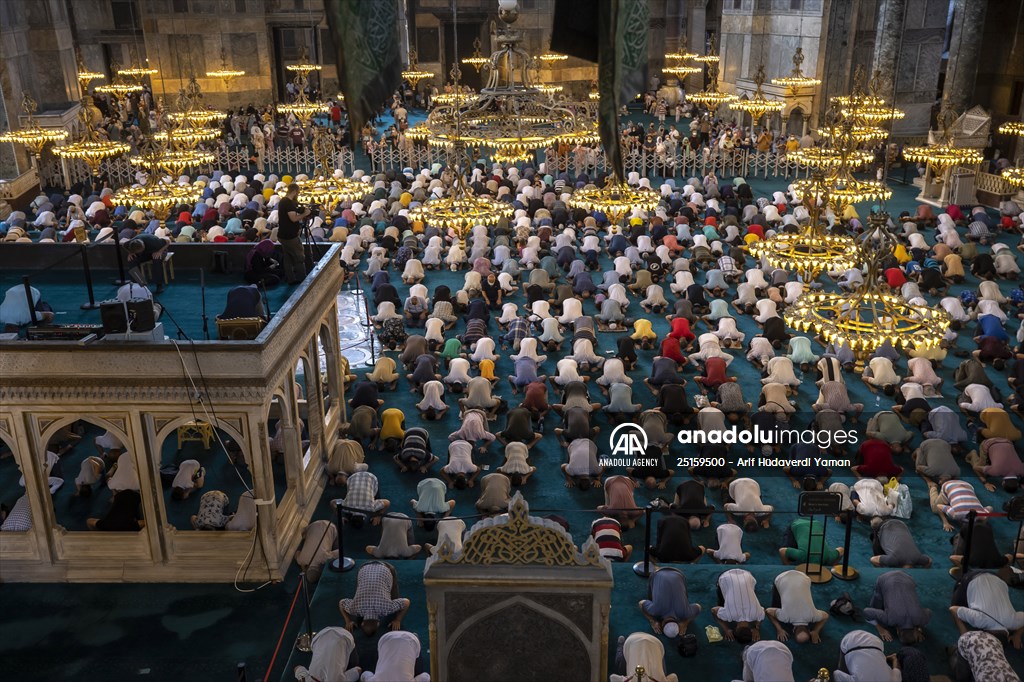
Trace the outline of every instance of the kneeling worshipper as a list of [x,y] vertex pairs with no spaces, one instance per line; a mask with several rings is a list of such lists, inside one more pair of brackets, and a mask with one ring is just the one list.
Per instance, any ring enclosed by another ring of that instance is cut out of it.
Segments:
[[346,629],[353,631],[357,624],[367,637],[375,635],[382,621],[391,617],[390,630],[400,630],[402,620],[410,606],[410,599],[399,597],[397,572],[391,564],[378,561],[369,561],[359,568],[355,592],[353,598],[344,598],[339,601],[339,608],[344,619]]
[[315,634],[310,643],[312,658],[308,666],[298,666],[294,669],[295,679],[299,682],[358,682],[362,668],[348,665],[356,648],[353,635],[343,627],[331,626],[323,628]]
[[385,634],[379,639],[377,647],[378,651],[377,662],[374,671],[367,671],[362,674],[361,682],[430,682],[430,675],[426,672],[416,674],[416,668],[419,661],[421,645],[416,635],[406,631],[395,630]]
[[789,638],[782,624],[787,624],[793,627],[794,639],[799,643],[821,643],[820,633],[829,617],[828,613],[815,607],[811,591],[811,579],[804,573],[797,570],[784,571],[775,577],[773,589],[773,606],[765,610],[766,615],[775,627],[779,641],[784,642]]
[[685,634],[690,623],[701,611],[701,605],[689,603],[686,579],[683,573],[676,568],[662,567],[651,575],[648,585],[648,599],[640,601],[639,606],[641,611],[651,624],[652,630],[657,634],[663,634],[672,639]]
[[255,284],[234,287],[228,292],[225,308],[218,318],[223,320],[243,318],[262,318],[266,316],[260,291]]
[[719,575],[718,579],[719,605],[712,608],[712,616],[722,628],[726,641],[735,641],[745,645],[760,640],[760,625],[766,613],[759,603],[755,592],[756,580],[750,572],[742,569],[731,569]]
[[793,660],[793,654],[786,645],[779,641],[766,640],[757,642],[745,648],[742,655],[743,665],[743,681],[760,682],[795,682],[792,670]]
[[382,535],[378,546],[368,545],[366,549],[367,554],[376,558],[385,559],[406,559],[418,554],[422,545],[414,544],[413,525],[411,520],[405,514],[393,513],[383,517],[381,524]]
[[657,538],[655,546],[651,548],[651,556],[657,561],[663,563],[695,563],[699,561],[706,551],[704,546],[693,546],[690,523],[688,519],[673,514],[663,516],[657,523]]
[[950,609],[954,621],[961,634],[966,633],[970,627],[1006,637],[1015,649],[1021,649],[1024,632],[1024,612],[1017,611],[1011,602],[1007,583],[995,574],[982,570],[972,570],[958,582],[954,592]]
[[910,575],[903,571],[889,571],[883,573],[877,578],[869,607],[864,610],[864,618],[875,627],[883,641],[892,641],[893,637],[889,628],[896,628],[899,641],[905,645],[912,645],[924,640],[923,628],[931,619],[931,610],[922,607],[918,596],[916,583]]
[[932,564],[931,558],[920,552],[911,532],[903,520],[894,518],[884,519],[879,516],[871,520],[872,533],[871,533],[874,556],[870,557],[870,562],[877,567],[901,567],[905,568],[928,567]]
[[[970,631],[961,635],[957,642],[957,650],[959,657],[966,664],[964,674],[969,676],[975,680],[985,680],[985,682],[1019,682],[1020,678],[1007,659],[1002,643],[994,636],[988,633],[979,631]],[[960,672],[960,666],[957,665],[957,679],[961,679]]]
[[647,633],[634,632],[627,638],[619,636],[615,662],[616,672],[609,676],[610,682],[625,682],[634,680],[637,667],[642,667],[648,679],[666,682],[679,682],[676,673],[665,673],[664,646],[658,638]]
[[125,489],[115,493],[111,501],[111,505],[104,518],[88,518],[86,523],[89,530],[123,532],[136,532],[145,527],[145,520],[141,518],[141,495],[137,490]]
[[890,667],[889,660],[885,655],[883,642],[875,634],[862,630],[854,630],[843,637],[840,643],[840,654],[839,667],[834,674],[835,682],[900,682],[902,677],[898,668]]

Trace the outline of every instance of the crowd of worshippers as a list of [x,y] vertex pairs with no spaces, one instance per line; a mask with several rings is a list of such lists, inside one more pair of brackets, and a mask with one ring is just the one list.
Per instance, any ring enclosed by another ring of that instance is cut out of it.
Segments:
[[[846,391],[855,358],[850,348],[825,344],[816,354],[810,338],[789,335],[780,314],[813,284],[755,262],[744,248],[749,242],[800,228],[810,211],[782,192],[758,200],[743,179],[719,183],[714,176],[660,187],[664,201],[651,215],[639,211],[618,226],[569,206],[573,180],[510,168],[475,169],[469,179],[475,190],[511,201],[517,215],[494,226],[477,226],[462,240],[452,233],[401,219],[406,206],[442,186],[438,169],[379,183],[386,197],[345,241],[344,263],[367,277],[377,336],[388,351],[351,388],[349,429],[328,463],[331,480],[345,492],[331,502],[351,524],[380,526],[380,540],[365,549],[375,562],[433,554],[445,542],[458,552],[466,526],[448,492],[478,487],[477,514],[503,514],[514,491],[539,474],[530,449],[547,433],[563,447],[561,471],[567,488],[603,488],[606,513],[588,529],[606,558],[625,562],[633,549],[622,537],[643,514],[633,495],[638,488],[665,489],[676,473],[665,460],[673,426],[690,422],[706,432],[742,421],[771,431],[796,415],[797,372],[817,373],[813,427],[835,430],[864,411]],[[794,487],[839,491],[844,510],[871,524],[874,565],[894,569],[932,566],[905,524],[911,513],[910,489],[900,480],[911,468],[928,483],[931,509],[954,535],[950,572],[962,582],[952,613],[963,632],[964,664],[977,672],[985,661],[972,650],[989,644],[974,627],[1020,645],[1024,615],[1013,609],[1004,580],[991,572],[1019,561],[982,520],[976,524],[968,574],[959,571],[965,548],[964,522],[972,512],[987,512],[958,463],[963,458],[985,489],[1014,492],[1024,469],[1016,450],[1019,391],[1024,385],[1024,332],[1013,338],[1005,327],[1018,324],[1024,292],[1002,293],[998,280],[1018,278],[1017,256],[999,237],[1020,234],[1020,214],[993,217],[979,207],[965,215],[954,206],[937,215],[925,205],[890,225],[900,239],[884,266],[881,284],[920,304],[934,297],[955,321],[941,347],[898,352],[886,343],[869,359],[860,377],[868,389],[896,405],[872,413],[857,451],[853,485],[830,480],[835,472],[815,466],[788,470]],[[759,482],[724,466],[688,469],[657,525],[651,556],[658,563],[714,562],[741,565],[751,558],[743,548],[743,535],[771,525],[774,508],[763,499]],[[782,641],[817,642],[829,614],[815,609],[805,574],[786,570],[775,582],[772,608],[759,606],[751,573],[737,567],[721,574],[719,603],[711,612],[726,638],[750,645],[743,658],[755,679],[792,679],[792,654],[778,642],[761,642],[759,627],[766,615]],[[918,601],[911,574],[896,569],[880,577],[866,616],[879,633],[851,632],[840,644],[843,680],[920,679],[928,664],[915,648],[931,615]],[[699,606],[688,602],[683,573],[666,567],[652,577],[650,598],[639,606],[655,631],[681,646]],[[652,465],[611,475],[597,461],[599,421],[636,421],[649,436]],[[418,475],[417,494],[403,513],[385,497],[364,453],[372,449],[391,454],[397,470]],[[384,617],[404,615],[410,604],[397,596],[393,580],[377,587],[379,608],[362,615],[345,599],[341,608],[347,626],[375,632]],[[782,564],[802,564],[822,545],[821,522],[800,518],[788,525],[779,553]],[[662,640],[636,632],[619,643],[626,672],[641,662],[656,679],[665,679]],[[762,372],[761,396],[745,396],[729,369],[737,353]],[[950,354],[963,357],[952,378],[960,413],[940,404],[943,388],[936,366]],[[878,241],[851,208],[842,216],[827,215],[832,230]],[[456,414],[460,419],[439,453],[426,425]],[[416,416],[387,404],[387,395],[405,384],[417,395]],[[715,527],[719,547],[700,546],[691,535],[720,512],[727,521]],[[332,555],[315,532],[300,564],[315,568]],[[427,287],[431,270],[461,273],[463,285]],[[489,474],[477,461],[497,442],[504,461]],[[829,273],[846,290],[862,285],[862,270]],[[645,351],[654,355],[649,377],[631,377]],[[969,272],[981,285],[958,296],[946,295],[951,284],[965,285]],[[978,348],[972,353],[958,349],[957,336],[969,329]],[[748,314],[759,326],[753,337],[739,330],[735,319]],[[881,643],[897,637],[908,648],[887,658]],[[823,454],[816,445],[792,447],[794,459]],[[660,339],[649,318],[665,315],[670,332]],[[1008,370],[1006,397],[988,374]],[[841,562],[842,547],[826,547],[823,563]],[[711,458],[725,454],[725,446],[705,445],[699,455]],[[416,530],[437,534],[436,543],[416,542]],[[605,356],[599,339],[613,334],[615,349]],[[707,501],[712,489],[722,495],[721,511]],[[511,360],[512,374],[496,373],[502,360]],[[639,378],[653,397],[637,397]],[[550,414],[558,424],[549,434],[545,422]],[[360,580],[355,600],[369,591]]]
[[[140,484],[135,457],[116,435],[108,431],[91,439],[95,453],[83,457],[77,471],[67,471],[67,466],[61,464],[73,453],[81,454],[81,448],[89,449],[85,422],[75,422],[60,429],[51,439],[41,463],[52,496],[56,496],[65,486],[71,475],[75,474],[71,495],[80,498],[91,498],[104,488],[111,494],[109,503],[100,516],[86,518],[85,525],[90,531],[137,532],[146,526],[142,504]],[[160,474],[163,487],[168,491],[168,506],[185,506],[196,511],[190,518],[191,529],[202,531],[222,530],[251,531],[256,525],[256,506],[252,491],[244,491],[232,505],[228,494],[220,490],[203,490],[206,484],[206,468],[197,460],[190,458],[161,467]],[[24,532],[32,530],[33,521],[27,496],[21,491],[12,506],[0,505],[1,531]],[[232,440],[224,443],[228,457],[233,463],[244,464],[243,452]],[[24,490],[25,480],[22,475],[18,485]],[[0,456],[13,456],[9,450]]]

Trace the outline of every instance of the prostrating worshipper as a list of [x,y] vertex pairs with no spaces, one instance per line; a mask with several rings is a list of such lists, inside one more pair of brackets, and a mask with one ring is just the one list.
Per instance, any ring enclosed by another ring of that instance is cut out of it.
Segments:
[[735,523],[733,512],[744,514],[742,521],[744,529],[749,532],[756,531],[758,527],[769,528],[773,506],[762,503],[760,487],[756,480],[749,478],[737,478],[729,483],[727,495],[728,499],[724,505],[729,521]]
[[743,682],[795,682],[792,670],[793,660],[793,655],[787,646],[779,642],[769,640],[759,641],[744,648],[742,656],[743,664]]
[[1017,649],[1021,649],[1024,632],[1024,612],[1015,609],[1010,599],[1007,583],[995,574],[981,570],[971,570],[957,583],[949,610],[960,633],[964,634],[971,628],[988,632],[1008,641]]
[[183,500],[190,496],[193,491],[201,489],[205,483],[206,470],[196,459],[186,459],[178,465],[178,471],[172,483],[171,496],[172,500]]
[[931,567],[932,559],[920,552],[911,532],[903,520],[892,518],[884,519],[876,516],[871,522],[872,531],[871,535],[874,555],[870,558],[870,562],[876,567],[901,568]]
[[951,446],[947,441],[937,438],[926,438],[912,454],[915,465],[915,471],[927,482],[936,481],[940,483],[950,479],[960,478],[960,467],[953,455]]
[[609,676],[609,682],[628,682],[635,679],[635,671],[638,667],[642,668],[649,679],[667,682],[679,682],[676,673],[665,673],[665,655],[664,646],[658,638],[647,633],[633,632],[628,638],[620,636],[618,643],[615,661],[616,672]]
[[213,490],[205,493],[201,496],[198,512],[190,518],[195,530],[223,530],[232,516],[228,512],[230,501],[226,493],[218,490]]
[[448,462],[441,470],[441,474],[447,484],[458,490],[463,490],[468,487],[473,487],[476,478],[481,470],[472,460],[472,444],[463,440],[455,440],[448,445]]
[[982,569],[1002,569],[1011,559],[1010,555],[1000,552],[994,535],[993,528],[986,517],[976,519],[973,530],[965,523],[951,540],[953,547],[952,553],[949,558],[954,567],[949,573],[955,577],[960,574],[964,553],[967,548],[967,538],[971,537],[970,552],[970,567]]
[[745,645],[760,640],[760,626],[765,616],[765,611],[758,601],[755,591],[756,580],[750,572],[742,569],[731,569],[719,575],[717,583],[718,587],[719,605],[712,608],[712,615],[720,626],[727,641],[735,641]]
[[478,446],[479,452],[485,453],[490,444],[496,439],[496,435],[488,431],[486,414],[479,410],[467,410],[463,415],[463,420],[459,430],[449,435],[449,440],[454,441],[460,440],[473,444],[484,443]]
[[851,469],[858,478],[898,477],[902,475],[904,469],[894,463],[891,448],[885,441],[870,439],[863,442],[860,447],[858,453],[859,464],[852,466]]
[[306,579],[313,583],[318,581],[327,562],[338,558],[337,541],[337,526],[329,520],[323,519],[309,523],[303,531],[301,544],[295,555],[295,562],[306,574]]
[[623,544],[621,536],[621,526],[617,520],[609,517],[599,517],[591,523],[591,534],[598,546],[600,555],[610,561],[623,562],[628,560],[633,547],[628,544]]
[[715,508],[707,502],[705,485],[698,480],[691,480],[680,483],[676,488],[674,498],[670,506],[676,514],[687,520],[691,529],[696,530],[702,526],[707,528],[710,523],[710,517]]
[[843,553],[843,547],[832,548],[827,546],[824,540],[824,526],[817,523],[811,524],[814,520],[801,518],[793,521],[788,529],[785,537],[779,550],[779,554],[783,564],[798,564],[811,562],[812,558],[820,560],[814,562],[826,566],[836,564],[841,560]]
[[834,673],[835,682],[900,682],[902,678],[895,655],[889,657],[885,655],[883,643],[877,636],[864,630],[854,630],[845,635],[840,643],[840,656],[838,668]]
[[357,573],[357,584],[353,598],[344,598],[339,601],[339,609],[344,620],[346,629],[352,632],[357,625],[367,637],[371,637],[376,634],[381,623],[390,618],[390,630],[400,630],[402,621],[410,606],[410,599],[400,597],[397,571],[391,564],[378,561],[369,561],[361,566]]
[[[990,633],[978,631],[971,631],[961,634],[957,642],[958,664],[955,670],[956,680],[963,679],[984,680],[988,682],[1020,682],[1020,677],[1006,657],[1003,644]],[[961,659],[964,665],[959,665]]]
[[434,520],[448,516],[455,507],[455,500],[446,500],[447,488],[443,480],[433,478],[427,478],[417,482],[417,498],[412,499],[410,503],[417,515],[417,525],[424,527],[428,530],[432,530],[435,526]]
[[560,466],[565,480],[565,488],[577,487],[585,491],[593,487],[600,487],[603,468],[598,464],[596,443],[589,439],[576,439],[567,446],[567,461]]
[[104,461],[100,457],[94,456],[89,456],[84,459],[80,467],[80,472],[75,481],[76,490],[75,495],[82,497],[91,497],[94,485],[102,480],[105,473],[106,467]]
[[508,411],[505,429],[496,434],[497,440],[504,445],[520,444],[527,448],[533,447],[542,438],[542,434],[535,431],[533,425],[532,414],[527,408],[520,406]]
[[1015,493],[1019,486],[1019,481],[1024,475],[1024,465],[1013,443],[1005,438],[988,438],[981,442],[978,452],[968,453],[966,459],[986,489],[993,493],[997,487],[988,478],[1001,480],[1003,488],[1006,492]]
[[887,493],[883,485],[879,480],[871,478],[861,478],[850,488],[850,498],[856,512],[860,516],[865,518],[880,517],[886,517],[891,516],[895,508],[895,501],[894,496]]
[[619,475],[608,478],[604,483],[605,503],[597,508],[619,521],[624,529],[629,529],[633,528],[637,520],[643,513],[636,503],[633,491],[639,486],[634,480],[626,476]]
[[511,479],[506,475],[498,471],[485,475],[481,480],[480,496],[476,503],[476,508],[481,512],[487,514],[494,514],[506,512],[511,499],[511,490],[512,486]]
[[929,496],[931,509],[941,519],[944,531],[950,532],[955,530],[951,522],[962,523],[966,521],[971,511],[982,513],[991,511],[991,507],[982,505],[970,483],[960,480],[949,480],[937,485],[929,483]]
[[781,642],[786,642],[789,636],[782,624],[792,625],[794,638],[799,643],[821,643],[820,634],[829,617],[827,612],[816,608],[811,593],[811,580],[806,574],[797,570],[783,571],[775,577],[773,588],[772,607],[765,609],[765,613],[776,629],[777,639]]
[[135,464],[134,458],[130,452],[123,452],[117,459],[114,465],[108,473],[107,482],[107,487],[114,493],[126,490],[140,491],[140,484]]
[[369,517],[372,524],[376,525],[380,523],[380,515],[384,513],[390,505],[390,500],[378,498],[379,484],[377,477],[369,471],[357,471],[348,477],[345,496],[331,500],[330,505],[332,511],[336,511],[338,505],[343,505],[343,516],[358,529]]
[[879,575],[876,581],[870,605],[863,613],[865,619],[875,626],[880,638],[886,642],[894,640],[890,628],[895,628],[900,642],[905,645],[912,645],[924,640],[924,627],[931,619],[932,611],[921,606],[917,591],[917,585],[911,576],[903,571],[888,571]]
[[90,530],[121,532],[137,532],[145,527],[145,521],[142,517],[141,502],[141,495],[137,490],[125,489],[117,492],[113,495],[110,507],[105,515],[101,518],[88,518],[85,523]]
[[233,287],[227,294],[226,306],[218,318],[224,320],[242,318],[266,318],[261,293],[255,284]]
[[356,646],[352,633],[342,627],[330,626],[321,629],[315,634],[310,642],[312,657],[308,666],[296,666],[293,672],[298,682],[358,682],[362,669],[356,665],[351,665]]
[[369,545],[365,548],[368,555],[381,559],[406,559],[418,554],[422,547],[414,543],[413,524],[406,514],[392,513],[384,516],[381,522],[381,538],[378,545]]
[[662,634],[672,639],[686,634],[689,625],[701,612],[701,604],[692,604],[689,600],[686,579],[682,572],[673,567],[662,567],[655,570],[648,582],[648,598],[639,602],[641,613],[648,619],[655,634]]
[[700,545],[694,547],[689,520],[669,513],[658,520],[656,544],[651,548],[650,553],[654,560],[663,563],[697,563],[705,553],[705,547]]
[[[8,289],[0,306],[0,331],[15,331],[19,328],[32,322],[32,317],[24,285],[20,284]],[[39,323],[46,324],[52,321],[55,315],[51,307],[42,300],[40,291],[34,287],[30,287],[32,298],[32,307],[36,312],[36,318]]]
[[430,682],[430,675],[426,672],[416,673],[420,655],[420,642],[415,634],[393,627],[393,631],[383,634],[377,644],[378,655],[375,671],[365,671],[360,678],[361,682]]
[[399,452],[395,455],[394,460],[399,467],[399,471],[403,473],[415,470],[422,475],[440,459],[432,454],[428,431],[421,427],[414,427],[405,431]]

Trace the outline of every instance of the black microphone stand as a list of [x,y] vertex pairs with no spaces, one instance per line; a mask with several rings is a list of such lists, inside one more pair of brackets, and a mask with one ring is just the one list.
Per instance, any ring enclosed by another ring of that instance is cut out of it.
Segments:
[[205,272],[201,267],[200,270],[201,298],[202,316],[202,328],[205,340],[210,340],[210,337],[208,327],[208,317],[206,312],[205,289]]

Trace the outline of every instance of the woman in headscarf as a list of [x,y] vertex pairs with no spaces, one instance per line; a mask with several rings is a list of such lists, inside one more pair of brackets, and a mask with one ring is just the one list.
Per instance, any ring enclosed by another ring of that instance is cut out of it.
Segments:
[[242,318],[264,317],[265,315],[261,294],[256,284],[233,287],[228,293],[225,308],[218,318],[224,320]]
[[[31,323],[32,317],[24,286],[19,284],[8,289],[0,306],[0,330],[4,327],[20,327]],[[53,320],[54,315],[49,305],[41,301],[41,294],[37,288],[30,287],[32,298],[32,306],[36,311],[36,317],[37,321],[44,324]]]
[[133,456],[128,452],[123,452],[118,458],[114,466],[108,474],[107,487],[113,492],[118,492],[124,490],[129,490],[140,491],[140,484]]
[[423,387],[423,399],[416,406],[420,412],[422,417],[427,420],[438,420],[444,417],[447,413],[449,407],[444,401],[444,386],[441,381],[434,380],[426,383]]
[[418,554],[422,547],[418,544],[413,544],[414,539],[411,519],[404,514],[396,513],[391,513],[384,516],[381,522],[381,540],[377,546],[369,545],[365,548],[368,555],[381,559],[406,559]]
[[258,284],[269,288],[280,282],[283,275],[283,269],[279,262],[273,258],[276,247],[273,241],[267,239],[259,242],[248,252],[246,260],[245,280],[251,284]]
[[246,491],[240,496],[237,510],[225,526],[225,530],[234,531],[250,531],[255,527],[257,516],[256,504],[253,495],[252,491]]

